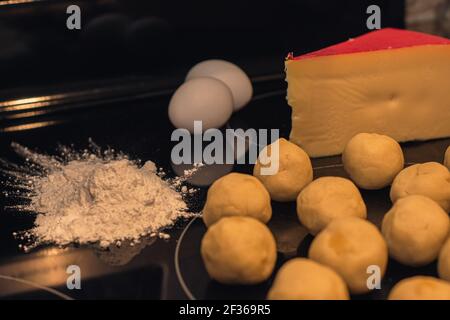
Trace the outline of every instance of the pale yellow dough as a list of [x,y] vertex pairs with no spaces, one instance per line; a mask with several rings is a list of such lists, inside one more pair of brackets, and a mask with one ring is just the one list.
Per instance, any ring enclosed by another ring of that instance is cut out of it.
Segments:
[[450,171],[450,146],[449,146],[446,151],[444,159],[444,164]]
[[268,294],[268,299],[273,300],[349,300],[349,295],[348,290],[344,281],[335,271],[328,267],[320,264],[309,259],[301,258],[295,258],[285,263],[277,273],[272,286]]
[[349,288],[351,293],[360,294],[370,291],[367,282],[370,275],[368,268],[374,266],[378,267],[380,272],[380,276],[383,277],[387,266],[388,258],[388,253],[387,246],[381,234],[375,225],[363,219],[354,217],[348,217],[332,221],[321,233],[316,236],[311,245],[309,251],[309,258],[330,267],[341,275]]
[[450,222],[447,213],[434,201],[426,197],[418,195],[413,195],[399,199],[388,212],[384,217],[382,224],[382,233],[388,245],[390,256],[403,264],[410,266],[422,266],[430,263],[436,259],[449,233]]
[[426,196],[437,202],[446,212],[450,212],[450,171],[444,166],[436,162],[428,162],[426,163],[413,165],[402,170],[394,180],[390,191],[390,195],[392,202],[409,195],[421,195]]
[[254,218],[246,217],[224,217],[208,229],[201,243],[201,254],[207,271],[210,277],[221,283],[228,284],[254,284],[259,283],[267,279],[271,274],[275,264],[277,253],[275,240],[267,226]]
[[445,280],[450,281],[450,238],[448,238],[441,250],[438,260],[438,269],[439,277]]
[[391,291],[388,297],[389,300],[450,300],[450,283],[433,277],[425,276],[414,276],[416,277],[407,278],[397,283]]
[[203,209],[203,220],[208,227],[223,217],[230,216],[248,216],[259,220],[264,223],[268,222],[271,218],[272,212],[269,193],[258,179],[250,175],[235,173],[230,173],[214,182],[208,190],[206,203]]
[[264,165],[258,160],[254,166],[253,175],[262,182],[269,192],[272,199],[276,201],[286,202],[295,200],[299,193],[306,185],[312,181],[313,177],[313,170],[309,156],[299,147],[283,138],[281,138],[274,143],[278,143],[278,158],[272,150],[272,144],[264,148],[261,152],[267,152],[272,161],[278,161],[278,173],[271,175],[267,175],[261,174],[261,167],[269,167],[272,163]]
[[358,189],[353,182],[347,179],[339,177],[323,177],[315,180],[301,191],[297,199],[297,214],[300,221],[309,231],[313,236],[319,232],[335,219],[351,216],[363,218],[366,218],[367,212],[365,204]]
[[402,150],[398,142],[388,136],[372,133],[361,133],[356,135],[347,143],[342,156],[342,160],[345,170],[356,185],[364,189],[380,189],[390,185],[395,177],[404,167],[404,158]]

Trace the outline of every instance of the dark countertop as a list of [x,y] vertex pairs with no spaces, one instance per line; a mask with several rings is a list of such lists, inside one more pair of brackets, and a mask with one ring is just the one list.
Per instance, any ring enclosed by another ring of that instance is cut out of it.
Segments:
[[[205,229],[200,219],[194,220],[187,230],[188,221],[180,221],[170,232],[170,240],[148,239],[133,247],[125,245],[120,248],[113,247],[108,251],[99,250],[94,247],[85,246],[60,249],[50,246],[36,249],[29,253],[23,253],[18,247],[19,241],[12,236],[13,232],[31,228],[34,216],[3,209],[12,200],[2,197],[0,205],[0,297],[31,298],[56,297],[54,293],[49,293],[42,289],[36,290],[31,283],[24,284],[1,276],[11,276],[56,289],[74,298],[90,299],[99,298],[264,298],[270,281],[257,286],[245,287],[231,287],[223,286],[209,280],[199,254],[200,241]],[[171,176],[175,175],[170,160],[170,135],[173,129],[167,118],[168,92],[157,95],[147,95],[116,100],[94,100],[85,107],[71,107],[84,105],[85,99],[60,103],[57,99],[41,116],[27,116],[24,124],[3,122],[0,143],[0,153],[3,159],[20,163],[21,159],[14,154],[10,146],[12,140],[36,150],[52,154],[59,143],[84,149],[90,137],[100,146],[109,146],[122,151],[135,159],[152,160]],[[276,75],[255,80],[255,98],[247,107],[233,116],[229,123],[230,127],[279,128],[281,136],[287,137],[290,130],[290,109],[285,100],[285,81]],[[296,256],[305,256],[312,238],[297,221],[294,204],[273,203],[273,217],[269,225],[277,238],[279,253],[278,265],[286,259]],[[402,145],[407,163],[442,160],[445,149],[450,143],[449,138],[425,142],[407,143]],[[388,272],[383,283],[383,290],[368,295],[354,298],[385,298],[390,287],[401,278],[417,273],[436,275],[435,264],[418,269],[406,268],[391,260]],[[379,191],[362,192],[369,209],[369,219],[379,225],[382,216],[390,207],[387,188]],[[315,177],[326,175],[345,176],[338,157],[313,159]],[[82,271],[82,291],[67,290],[65,283],[67,278],[66,267],[71,264],[79,265]],[[198,211],[202,208],[206,190],[204,186],[190,203],[191,208]],[[236,165],[223,171],[251,172],[251,165]],[[32,102],[29,106],[32,112],[34,106]],[[33,128],[36,123],[42,126]]]

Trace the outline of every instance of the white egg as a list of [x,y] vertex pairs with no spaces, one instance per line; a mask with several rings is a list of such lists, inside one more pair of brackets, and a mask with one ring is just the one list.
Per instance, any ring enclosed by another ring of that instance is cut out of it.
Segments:
[[234,103],[234,112],[245,106],[251,99],[253,94],[253,88],[250,79],[244,71],[236,65],[224,60],[207,60],[197,64],[191,68],[186,77],[186,80],[188,80],[200,77],[212,77],[223,81],[230,89],[233,95]]
[[192,134],[194,131],[194,121],[202,121],[202,127],[203,131],[210,128],[220,128],[226,123],[232,114],[233,110],[233,98],[230,89],[221,81],[214,78],[202,77],[204,78],[197,78],[187,81],[176,90],[170,101],[168,110],[169,118],[173,125],[177,128],[183,128],[188,129]]

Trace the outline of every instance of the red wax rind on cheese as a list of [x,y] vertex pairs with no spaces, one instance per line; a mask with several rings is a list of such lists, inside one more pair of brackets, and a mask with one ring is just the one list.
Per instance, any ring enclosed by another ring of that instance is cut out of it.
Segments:
[[317,57],[365,52],[384,50],[405,48],[410,47],[430,45],[450,45],[450,40],[442,37],[412,31],[389,28],[384,28],[386,29],[377,30],[344,42],[316,51],[296,57],[288,56],[287,59],[294,60],[298,60]]

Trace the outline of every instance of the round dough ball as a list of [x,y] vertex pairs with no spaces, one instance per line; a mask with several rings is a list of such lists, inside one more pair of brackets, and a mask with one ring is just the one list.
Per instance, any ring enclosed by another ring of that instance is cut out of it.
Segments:
[[272,286],[268,294],[268,299],[273,300],[349,300],[349,295],[348,290],[344,281],[335,271],[328,267],[308,259],[302,258],[295,258],[285,263],[278,272],[275,278]]
[[425,276],[416,276],[408,278],[402,280],[395,285],[391,291],[388,297],[389,300],[450,300],[450,284],[447,282],[433,277]]
[[421,195],[426,196],[437,202],[446,212],[450,212],[450,171],[444,166],[436,162],[428,162],[426,163],[413,165],[402,170],[394,180],[390,192],[390,197],[393,203],[394,202],[401,198],[411,195]]
[[[254,167],[253,174],[256,177],[263,183],[273,200],[283,202],[290,201],[294,201],[297,197],[299,193],[306,185],[312,181],[313,177],[313,170],[309,156],[299,147],[283,138],[281,138],[274,143],[278,143],[278,156],[272,152],[272,144],[266,147],[261,151],[269,157],[270,163],[264,165],[260,163],[259,158]],[[275,174],[261,174],[261,168],[275,168],[274,161],[278,161],[278,172]]]
[[209,228],[201,242],[201,254],[207,271],[210,277],[221,283],[228,284],[254,284],[262,282],[271,276],[275,264],[277,255],[275,240],[267,226],[255,219],[247,217],[225,217]]
[[172,124],[177,128],[182,128],[194,133],[194,121],[201,121],[202,131],[212,128],[220,128],[228,121],[232,114],[233,110],[233,98],[230,90],[222,81],[212,78],[197,78],[186,82],[179,87],[173,95],[169,103],[168,112],[169,118]]
[[248,76],[241,68],[234,64],[224,60],[212,59],[198,63],[190,69],[186,77],[186,81],[200,77],[211,77],[222,81],[229,87],[233,96],[234,106],[234,112],[245,106],[250,101],[253,94],[253,89],[252,84]]
[[215,181],[208,190],[206,203],[203,209],[203,221],[208,227],[223,217],[228,216],[247,216],[252,217],[266,223],[271,219],[272,211],[269,194],[261,182],[253,176],[239,173],[230,173]]
[[403,264],[410,266],[422,266],[430,263],[436,259],[446,239],[449,232],[450,222],[447,213],[434,201],[426,197],[419,195],[413,195],[399,199],[387,213],[383,218],[382,227],[382,233],[387,243],[390,256]]
[[322,177],[312,182],[301,191],[297,199],[297,214],[300,221],[309,231],[311,234],[315,235],[327,226],[332,221],[336,219],[351,216],[362,218],[366,219],[367,213],[366,206],[358,189],[353,182],[347,179],[339,177]]
[[404,167],[404,158],[402,150],[398,142],[388,136],[371,133],[361,133],[354,136],[347,144],[342,155],[342,159],[345,171],[349,174],[350,178],[360,187],[364,189],[380,189],[390,185],[395,177]]
[[438,260],[438,271],[439,277],[445,280],[450,281],[450,238],[448,238],[441,250]]
[[352,293],[357,294],[365,293],[370,290],[367,285],[367,281],[370,275],[367,271],[370,266],[378,266],[382,277],[386,270],[388,259],[388,253],[387,246],[381,234],[375,225],[363,219],[352,217],[348,217],[332,221],[321,233],[316,236],[311,245],[309,251],[309,258],[332,268],[341,275]]
[[449,146],[446,151],[444,160],[444,164],[450,171],[450,146]]

